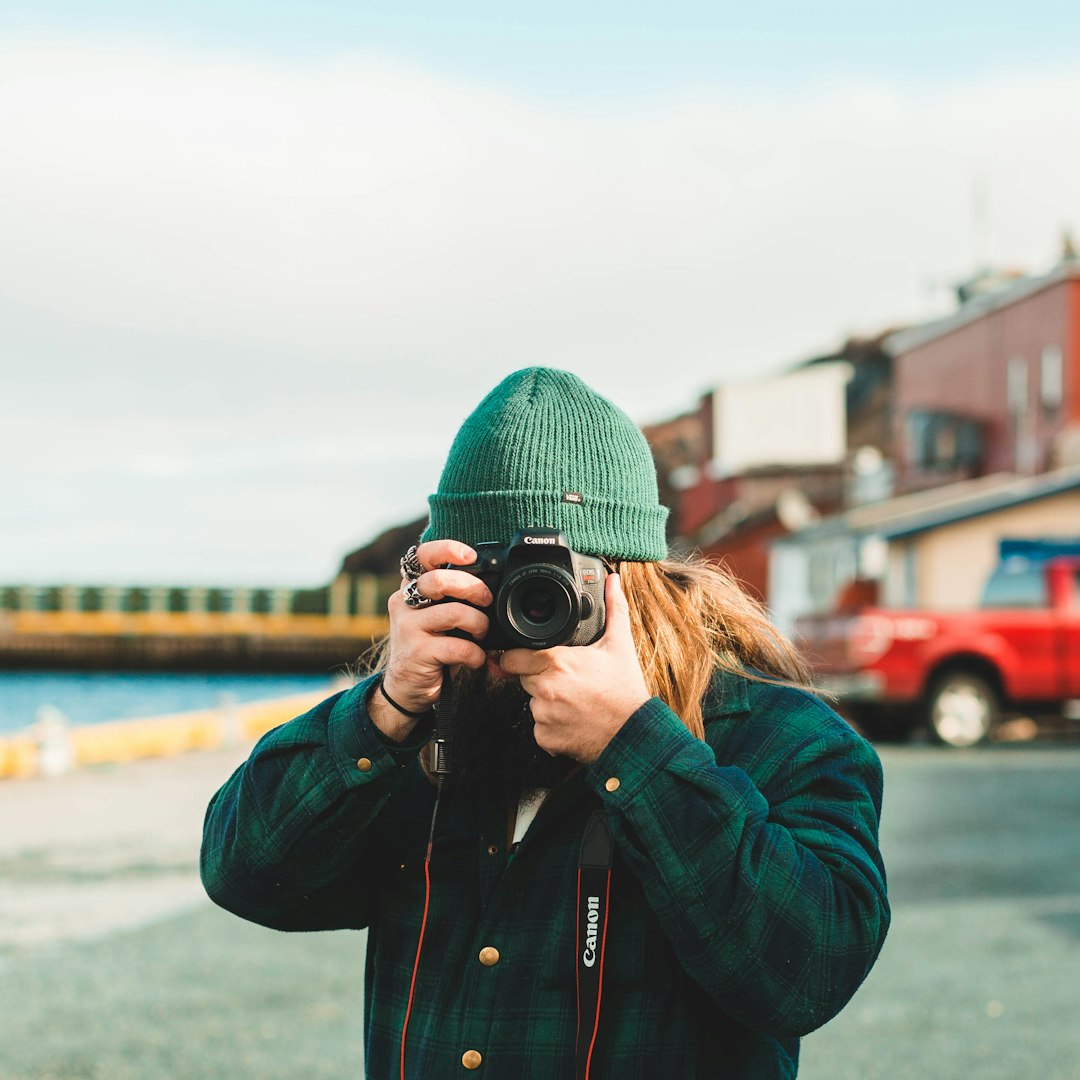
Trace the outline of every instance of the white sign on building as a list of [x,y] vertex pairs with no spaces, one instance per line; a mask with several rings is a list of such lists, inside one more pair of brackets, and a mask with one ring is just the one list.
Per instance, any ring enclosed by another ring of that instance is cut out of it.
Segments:
[[751,468],[771,465],[790,466],[809,466],[841,463],[847,452],[845,390],[853,368],[844,361],[817,365],[772,378],[722,386],[714,392],[714,447],[711,469],[715,477],[734,475]]

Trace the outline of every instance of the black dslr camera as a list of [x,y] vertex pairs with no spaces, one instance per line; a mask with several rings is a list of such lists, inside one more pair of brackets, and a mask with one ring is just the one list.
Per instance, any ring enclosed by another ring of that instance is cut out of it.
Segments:
[[[484,609],[490,617],[489,632],[478,644],[487,651],[518,648],[545,649],[563,645],[588,645],[602,637],[605,625],[604,583],[607,573],[601,559],[572,551],[564,534],[554,529],[525,529],[518,532],[507,547],[497,543],[480,543],[474,546],[478,557],[473,565],[448,567],[463,570],[483,579],[494,597],[491,607]],[[451,631],[457,636],[468,637],[463,631]]]

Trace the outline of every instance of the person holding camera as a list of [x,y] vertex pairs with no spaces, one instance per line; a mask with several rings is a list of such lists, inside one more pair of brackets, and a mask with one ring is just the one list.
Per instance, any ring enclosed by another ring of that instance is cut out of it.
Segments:
[[473,1071],[496,1078],[788,1078],[798,1071],[799,1038],[837,1015],[871,969],[888,931],[889,910],[877,835],[882,793],[881,765],[871,746],[808,690],[807,667],[759,608],[722,569],[698,559],[669,558],[651,453],[641,433],[622,411],[568,372],[529,367],[504,379],[464,422],[451,448],[422,538],[402,558],[402,589],[389,600],[390,631],[374,674],[264,737],[208,806],[202,854],[203,881],[212,900],[242,917],[283,930],[368,928],[364,1015],[366,1070],[372,1078],[443,1078]]

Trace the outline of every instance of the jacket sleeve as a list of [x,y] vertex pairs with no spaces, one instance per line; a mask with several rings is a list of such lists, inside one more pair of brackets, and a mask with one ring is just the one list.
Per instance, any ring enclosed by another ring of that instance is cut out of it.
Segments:
[[365,884],[375,880],[370,863],[376,842],[374,824],[426,740],[426,732],[419,732],[406,744],[393,744],[379,733],[369,719],[365,700],[373,679],[367,679],[265,735],[242,764],[211,800],[205,817],[200,866],[207,894],[221,907],[252,921],[281,930],[360,928],[370,922],[372,898]]
[[864,979],[882,946],[889,922],[884,873],[877,842],[882,786],[881,765],[872,747],[818,700],[799,691],[769,687],[759,694],[754,710],[769,710],[766,739],[742,766],[718,762],[711,746],[693,736],[673,712],[655,697],[636,712],[587,772],[588,783],[610,809],[619,850],[638,879],[683,968],[730,1016],[777,1037],[798,1037],[820,1026],[841,1010]]

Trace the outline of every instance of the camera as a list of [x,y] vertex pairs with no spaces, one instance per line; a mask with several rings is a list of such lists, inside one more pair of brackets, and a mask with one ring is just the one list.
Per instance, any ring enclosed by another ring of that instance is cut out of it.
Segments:
[[[564,534],[557,530],[533,528],[519,531],[507,547],[497,543],[481,543],[474,545],[478,558],[471,566],[450,566],[481,578],[492,592],[493,604],[485,610],[491,619],[488,634],[477,643],[487,651],[518,648],[545,649],[563,645],[588,645],[602,637],[605,625],[604,583],[607,573],[601,559],[572,551]],[[470,637],[462,631],[451,631],[455,636]]]

